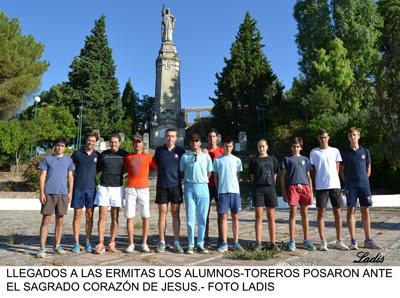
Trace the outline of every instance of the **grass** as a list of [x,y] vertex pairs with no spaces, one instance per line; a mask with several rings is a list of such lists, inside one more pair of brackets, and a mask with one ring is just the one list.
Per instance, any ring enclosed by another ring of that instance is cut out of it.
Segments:
[[260,247],[262,248],[256,249],[255,245],[249,246],[244,246],[244,250],[242,251],[235,251],[228,255],[229,258],[239,260],[267,260],[272,259],[279,255],[281,251],[286,250],[286,246],[282,243],[278,243],[278,248],[272,248],[265,246]]

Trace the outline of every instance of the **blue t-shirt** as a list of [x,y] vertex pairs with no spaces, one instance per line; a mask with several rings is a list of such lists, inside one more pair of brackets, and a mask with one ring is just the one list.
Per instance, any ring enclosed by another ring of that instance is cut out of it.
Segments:
[[240,194],[239,182],[238,180],[237,173],[243,171],[242,164],[241,160],[237,157],[232,155],[230,156],[223,155],[216,158],[213,163],[214,171],[218,177],[218,194],[227,193],[235,193]]
[[306,157],[301,155],[297,156],[291,155],[293,156],[288,156],[284,158],[281,167],[286,170],[286,181],[285,179],[287,185],[298,184],[309,184],[308,176],[308,172],[309,172],[311,168],[311,164],[310,160]]
[[346,149],[342,153],[342,162],[344,165],[346,181],[345,181],[347,186],[369,186],[369,181],[367,169],[371,162],[371,158],[370,154],[368,150],[360,146],[356,151],[351,148]]
[[96,188],[96,165],[98,158],[99,153],[93,149],[92,154],[88,155],[85,149],[79,149],[81,150],[74,151],[71,157],[72,160],[75,165],[75,171],[74,188]]
[[185,152],[183,148],[175,146],[170,152],[165,144],[157,148],[156,149],[154,157],[158,168],[157,181],[157,188],[169,188],[177,186],[180,182],[179,171],[179,161],[181,157]]
[[53,155],[45,157],[41,162],[38,167],[41,170],[47,171],[46,176],[45,190],[45,194],[54,194],[67,195],[68,193],[67,182],[68,172],[74,170],[74,165],[71,158],[65,155],[61,157],[57,157]]
[[184,182],[193,183],[209,183],[208,173],[212,173],[213,169],[211,157],[207,154],[200,151],[199,153],[190,152],[183,154],[180,160],[180,171],[184,173]]

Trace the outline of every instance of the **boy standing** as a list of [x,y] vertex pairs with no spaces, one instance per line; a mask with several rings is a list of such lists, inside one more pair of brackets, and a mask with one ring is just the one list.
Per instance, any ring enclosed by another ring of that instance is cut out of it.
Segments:
[[73,227],[74,238],[75,242],[72,250],[74,254],[80,252],[79,238],[80,230],[80,225],[83,207],[85,207],[85,212],[86,222],[85,227],[86,237],[85,248],[86,252],[92,252],[92,247],[90,242],[93,224],[93,219],[94,203],[96,192],[96,166],[99,154],[94,148],[98,138],[94,132],[86,134],[86,148],[74,151],[71,157],[76,167],[75,174],[73,195],[72,198],[71,207],[74,208]]
[[239,183],[239,173],[243,171],[242,167],[242,163],[240,159],[232,154],[234,143],[232,139],[226,138],[223,143],[224,145],[224,155],[221,156],[215,159],[213,165],[215,176],[215,183],[218,187],[218,213],[221,218],[221,225],[222,239],[223,243],[217,248],[218,252],[224,252],[228,251],[227,230],[227,215],[229,209],[231,211],[232,227],[234,242],[233,250],[244,250],[239,242],[239,225],[238,214],[241,209],[241,203]]
[[61,241],[63,225],[63,216],[67,213],[68,205],[72,198],[73,182],[73,173],[74,167],[71,157],[63,155],[68,141],[63,137],[60,137],[55,140],[55,148],[53,154],[43,159],[38,168],[41,170],[39,180],[40,197],[42,220],[40,228],[40,247],[36,257],[42,258],[46,258],[46,250],[45,246],[48,233],[48,227],[53,213],[56,217],[55,234],[54,252],[61,255],[65,254],[65,252],[60,245]]
[[153,157],[149,154],[144,154],[143,151],[144,144],[142,138],[139,134],[135,134],[132,139],[132,143],[134,148],[134,153],[127,155],[125,159],[125,168],[128,173],[128,178],[125,190],[125,208],[124,212],[127,219],[127,230],[129,245],[124,252],[133,253],[135,249],[134,240],[134,228],[136,205],[137,202],[140,215],[142,218],[142,244],[141,246],[142,252],[148,253],[150,250],[147,244],[147,239],[149,227],[150,205],[149,183],[148,178],[150,169],[153,165]]
[[339,166],[342,159],[339,150],[336,148],[329,146],[329,133],[324,129],[320,129],[317,136],[320,146],[312,150],[310,154],[310,159],[313,170],[315,174],[316,203],[318,209],[317,224],[321,243],[318,250],[324,251],[328,251],[327,242],[324,233],[324,216],[326,212],[328,199],[330,199],[335,220],[336,234],[336,239],[335,248],[342,250],[350,250],[342,241],[342,225],[341,214],[342,200],[339,175]]
[[160,241],[156,249],[157,253],[165,252],[166,245],[165,240],[166,220],[169,203],[171,209],[174,243],[174,251],[178,253],[184,253],[183,249],[179,242],[180,230],[180,209],[182,202],[182,189],[179,171],[179,161],[181,157],[185,152],[183,148],[176,146],[177,136],[177,130],[173,128],[168,128],[165,133],[165,144],[157,148],[155,152],[154,158],[156,162],[158,171],[157,178],[156,204],[158,204],[159,216],[158,225]]
[[100,185],[96,195],[95,204],[99,206],[99,219],[98,223],[99,243],[95,249],[95,253],[102,254],[105,252],[104,240],[105,232],[105,224],[108,211],[108,208],[111,207],[110,241],[108,247],[108,252],[120,252],[116,247],[115,241],[118,228],[119,210],[123,205],[123,195],[124,191],[123,187],[124,159],[128,152],[120,148],[121,142],[121,138],[119,134],[112,134],[110,138],[110,149],[102,152],[98,162],[98,169],[101,173]]
[[376,244],[371,235],[369,207],[372,206],[371,193],[369,181],[369,177],[371,174],[371,157],[368,150],[359,145],[360,131],[358,128],[353,127],[348,130],[348,138],[350,143],[350,147],[343,151],[343,161],[341,165],[340,172],[342,178],[346,185],[347,213],[347,218],[350,236],[351,236],[351,244],[350,249],[357,250],[358,248],[358,244],[355,235],[355,213],[357,201],[359,198],[363,226],[365,237],[364,247],[374,249],[383,249],[380,245]]
[[[212,161],[213,161],[224,153],[224,148],[217,146],[218,135],[218,131],[213,127],[207,134],[209,144],[206,150],[210,156]],[[209,217],[211,204],[214,199],[218,207],[218,192],[215,184],[214,173],[213,171],[209,179],[208,187],[209,191],[210,201],[207,218],[206,230],[205,235],[205,241],[209,244]],[[217,221],[218,229],[218,245],[222,244],[221,243],[221,221],[218,215]]]
[[300,155],[300,153],[303,147],[303,140],[299,137],[295,137],[292,142],[291,149],[293,155],[285,157],[282,163],[281,178],[281,185],[283,198],[285,202],[288,202],[290,208],[289,227],[290,240],[288,244],[289,251],[296,251],[296,246],[294,238],[296,226],[295,222],[296,218],[297,205],[300,204],[302,224],[304,239],[303,244],[306,249],[311,250],[317,249],[309,239],[308,206],[313,203],[312,184],[310,173],[311,164],[309,159],[307,157]]

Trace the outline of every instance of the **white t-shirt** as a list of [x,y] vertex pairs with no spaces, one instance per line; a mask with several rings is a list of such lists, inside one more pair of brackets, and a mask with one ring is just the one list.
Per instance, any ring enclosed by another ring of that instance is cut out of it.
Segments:
[[313,167],[315,171],[315,190],[332,189],[336,189],[340,188],[340,181],[337,169],[337,163],[342,161],[342,159],[339,151],[337,148],[329,147],[326,149],[322,149],[318,147],[313,149],[310,154],[310,160]]

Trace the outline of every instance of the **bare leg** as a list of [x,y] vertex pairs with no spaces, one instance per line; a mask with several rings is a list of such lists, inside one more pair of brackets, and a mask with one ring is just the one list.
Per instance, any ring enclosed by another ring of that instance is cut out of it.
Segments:
[[293,240],[293,242],[295,238],[296,222],[296,218],[297,206],[290,206],[289,224],[289,230],[290,240]]
[[143,218],[142,216],[142,245],[147,245],[147,241],[149,229],[149,219],[147,218]]
[[51,216],[53,215],[43,215],[42,218],[42,220],[40,228],[40,246],[44,248],[46,243],[46,241],[48,234],[48,227],[51,220]]
[[159,214],[158,225],[160,241],[165,241],[166,220],[166,217],[168,208],[168,204],[158,204]]
[[223,243],[227,243],[228,242],[227,237],[227,214],[225,213],[226,214],[221,214],[222,228],[221,226],[222,233],[222,237]]
[[119,214],[120,208],[118,207],[111,207],[111,216],[110,235],[110,243],[115,243],[115,239],[118,231],[119,223]]
[[181,204],[175,204],[171,203],[171,213],[172,217],[173,233],[174,239],[175,241],[179,241],[180,233],[180,208]]
[[268,226],[269,236],[271,244],[275,244],[276,240],[275,237],[276,233],[275,218],[275,208],[268,208],[267,206],[267,211],[266,211],[268,223]]
[[82,214],[82,208],[76,208],[74,209],[73,224],[73,229],[74,239],[75,243],[79,243],[80,227],[81,218]]
[[304,240],[308,240],[309,238],[309,233],[308,216],[308,206],[300,206],[301,215],[302,221],[302,226],[304,238]]
[[237,243],[239,240],[239,217],[238,213],[235,213],[231,212],[232,222],[232,229],[234,241],[234,243]]
[[333,212],[334,214],[335,220],[336,236],[337,240],[342,240],[342,226],[341,213],[341,209],[339,208],[333,208]]
[[56,215],[55,220],[55,246],[60,245],[61,241],[63,226],[63,215]]
[[369,207],[359,207],[361,208],[361,212],[363,225],[365,237],[366,241],[367,240],[371,239],[371,235],[370,220]]
[[86,236],[86,243],[90,243],[91,239],[92,230],[93,226],[93,212],[94,208],[86,208],[85,212],[86,218],[85,228]]
[[108,208],[107,206],[99,206],[99,215],[98,228],[99,240],[99,244],[104,245],[105,226],[106,218],[107,218]]
[[263,207],[256,207],[255,214],[255,225],[256,241],[256,245],[261,244],[262,238],[262,225],[263,211]]
[[134,223],[135,219],[133,218],[127,218],[127,220],[126,225],[128,238],[129,244],[134,244]]
[[319,236],[321,240],[325,240],[324,232],[325,226],[324,217],[326,212],[326,208],[318,208],[317,222],[318,228]]
[[351,239],[355,239],[355,212],[356,208],[354,207],[348,207],[347,210],[347,219],[349,231],[349,233],[351,237]]

